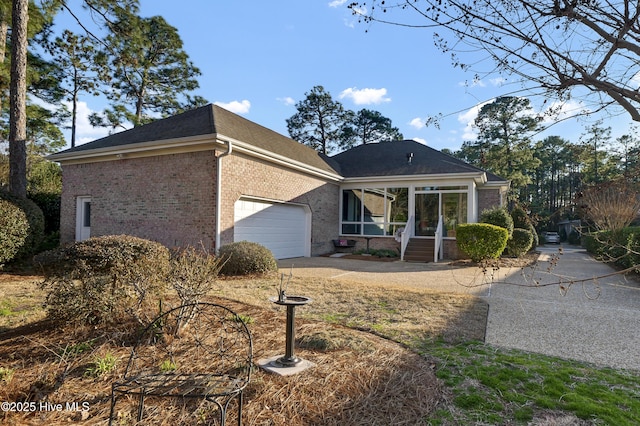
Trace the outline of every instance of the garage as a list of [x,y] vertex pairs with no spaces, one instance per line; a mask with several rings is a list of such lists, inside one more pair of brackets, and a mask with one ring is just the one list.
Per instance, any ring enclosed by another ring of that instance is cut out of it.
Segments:
[[249,241],[258,243],[270,249],[276,259],[310,256],[310,212],[305,206],[283,203],[279,203],[248,199],[239,199],[234,206],[234,241]]

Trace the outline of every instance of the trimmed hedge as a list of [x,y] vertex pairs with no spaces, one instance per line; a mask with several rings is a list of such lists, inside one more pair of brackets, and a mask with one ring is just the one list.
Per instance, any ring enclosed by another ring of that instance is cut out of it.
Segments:
[[150,304],[156,306],[166,287],[170,255],[169,250],[160,243],[125,235],[96,237],[42,253],[34,257],[34,264],[42,269],[45,277],[42,288],[47,289],[48,293],[45,304],[50,318],[61,321],[76,322],[92,324],[121,322],[124,316],[134,317],[140,324],[145,324],[148,319],[143,317],[144,308]]
[[26,215],[23,210],[13,203],[0,198],[0,268],[6,263],[13,260],[23,245],[28,234],[29,224]]
[[509,233],[507,229],[494,225],[486,223],[472,223],[470,224],[461,224],[456,227],[456,240],[459,248],[471,258],[474,262],[478,262],[492,258],[497,258],[501,255],[505,248],[509,237]]
[[220,272],[225,275],[235,275],[264,274],[273,271],[278,271],[277,263],[271,251],[265,247],[255,242],[242,241],[228,244],[220,248],[218,256],[224,259],[225,263]]
[[507,255],[515,257],[520,257],[527,253],[531,248],[533,244],[534,240],[533,234],[529,230],[525,229],[518,228],[514,228],[512,236],[508,239],[507,244],[505,251]]
[[483,211],[480,216],[480,222],[490,224],[501,227],[506,229],[510,238],[512,234],[514,227],[514,221],[509,213],[506,208],[497,208],[488,209]]
[[[32,201],[28,199],[15,196],[5,191],[0,191],[0,199],[7,201],[19,207],[24,213],[28,222],[27,233],[17,252],[14,257],[14,259],[28,256],[34,254],[40,245],[44,237],[44,217],[40,208]],[[3,232],[3,227],[0,232]],[[12,232],[10,230],[6,232]]]

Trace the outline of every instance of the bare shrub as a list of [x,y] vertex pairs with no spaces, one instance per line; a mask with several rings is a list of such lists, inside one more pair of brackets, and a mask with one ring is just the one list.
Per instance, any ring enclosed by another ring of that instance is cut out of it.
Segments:
[[600,230],[617,231],[629,226],[636,217],[640,211],[640,195],[630,185],[622,181],[614,181],[593,186],[584,190],[578,200],[578,204],[581,208],[584,218],[592,222],[594,226]]
[[219,273],[224,265],[224,261],[220,258],[210,254],[205,250],[197,250],[191,246],[187,248],[173,253],[170,263],[170,270],[168,280],[178,295],[183,305],[199,302],[201,298],[214,288]]

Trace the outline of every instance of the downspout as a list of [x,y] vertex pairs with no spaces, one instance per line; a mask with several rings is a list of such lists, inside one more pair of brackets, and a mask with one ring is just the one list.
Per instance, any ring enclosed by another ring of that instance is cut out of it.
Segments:
[[231,154],[233,148],[231,140],[227,141],[228,145],[227,151],[221,154],[217,158],[217,162],[216,167],[217,171],[216,184],[216,208],[215,239],[215,249],[216,255],[221,247],[221,215],[222,209],[221,205],[222,199],[222,158]]

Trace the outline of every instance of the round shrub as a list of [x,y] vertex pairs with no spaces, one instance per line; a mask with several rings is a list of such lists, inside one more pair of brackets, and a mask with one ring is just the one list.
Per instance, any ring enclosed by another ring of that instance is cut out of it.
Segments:
[[166,280],[169,269],[169,250],[159,243],[135,237],[122,235],[96,237],[67,246],[41,253],[34,258],[34,264],[40,267],[45,277],[42,287],[48,290],[45,304],[51,319],[63,321],[74,321],[91,324],[121,322],[124,316],[132,317],[141,324],[145,324],[147,319],[145,311],[150,306],[156,306],[166,287]]
[[14,258],[24,257],[35,253],[43,239],[44,235],[44,217],[40,208],[32,201],[28,199],[15,196],[5,191],[0,191],[0,198],[14,204],[20,208],[24,213],[28,222],[27,234],[24,238],[24,240]]
[[529,230],[525,229],[518,228],[514,228],[513,233],[510,239],[508,239],[506,248],[505,250],[507,255],[515,257],[520,257],[527,253],[531,248],[534,240],[533,235]]
[[456,240],[459,248],[471,258],[474,262],[478,262],[492,258],[498,258],[504,250],[509,237],[507,229],[495,225],[484,223],[473,223],[471,224],[461,224],[456,227]]
[[14,204],[4,199],[0,199],[0,267],[5,263],[13,260],[23,245],[28,233],[29,224],[26,215],[23,210]]
[[44,217],[44,230],[46,234],[50,234],[59,231],[60,227],[61,196],[61,194],[57,192],[37,192],[35,193],[29,193],[29,198],[42,210]]
[[507,229],[509,238],[511,237],[514,227],[514,223],[512,218],[508,211],[504,208],[497,208],[485,210],[481,213],[480,222],[490,224],[501,227]]
[[277,270],[277,263],[271,251],[265,247],[257,243],[245,241],[231,243],[220,248],[219,253],[219,257],[224,259],[225,263],[220,272],[225,275],[235,275],[262,274]]

